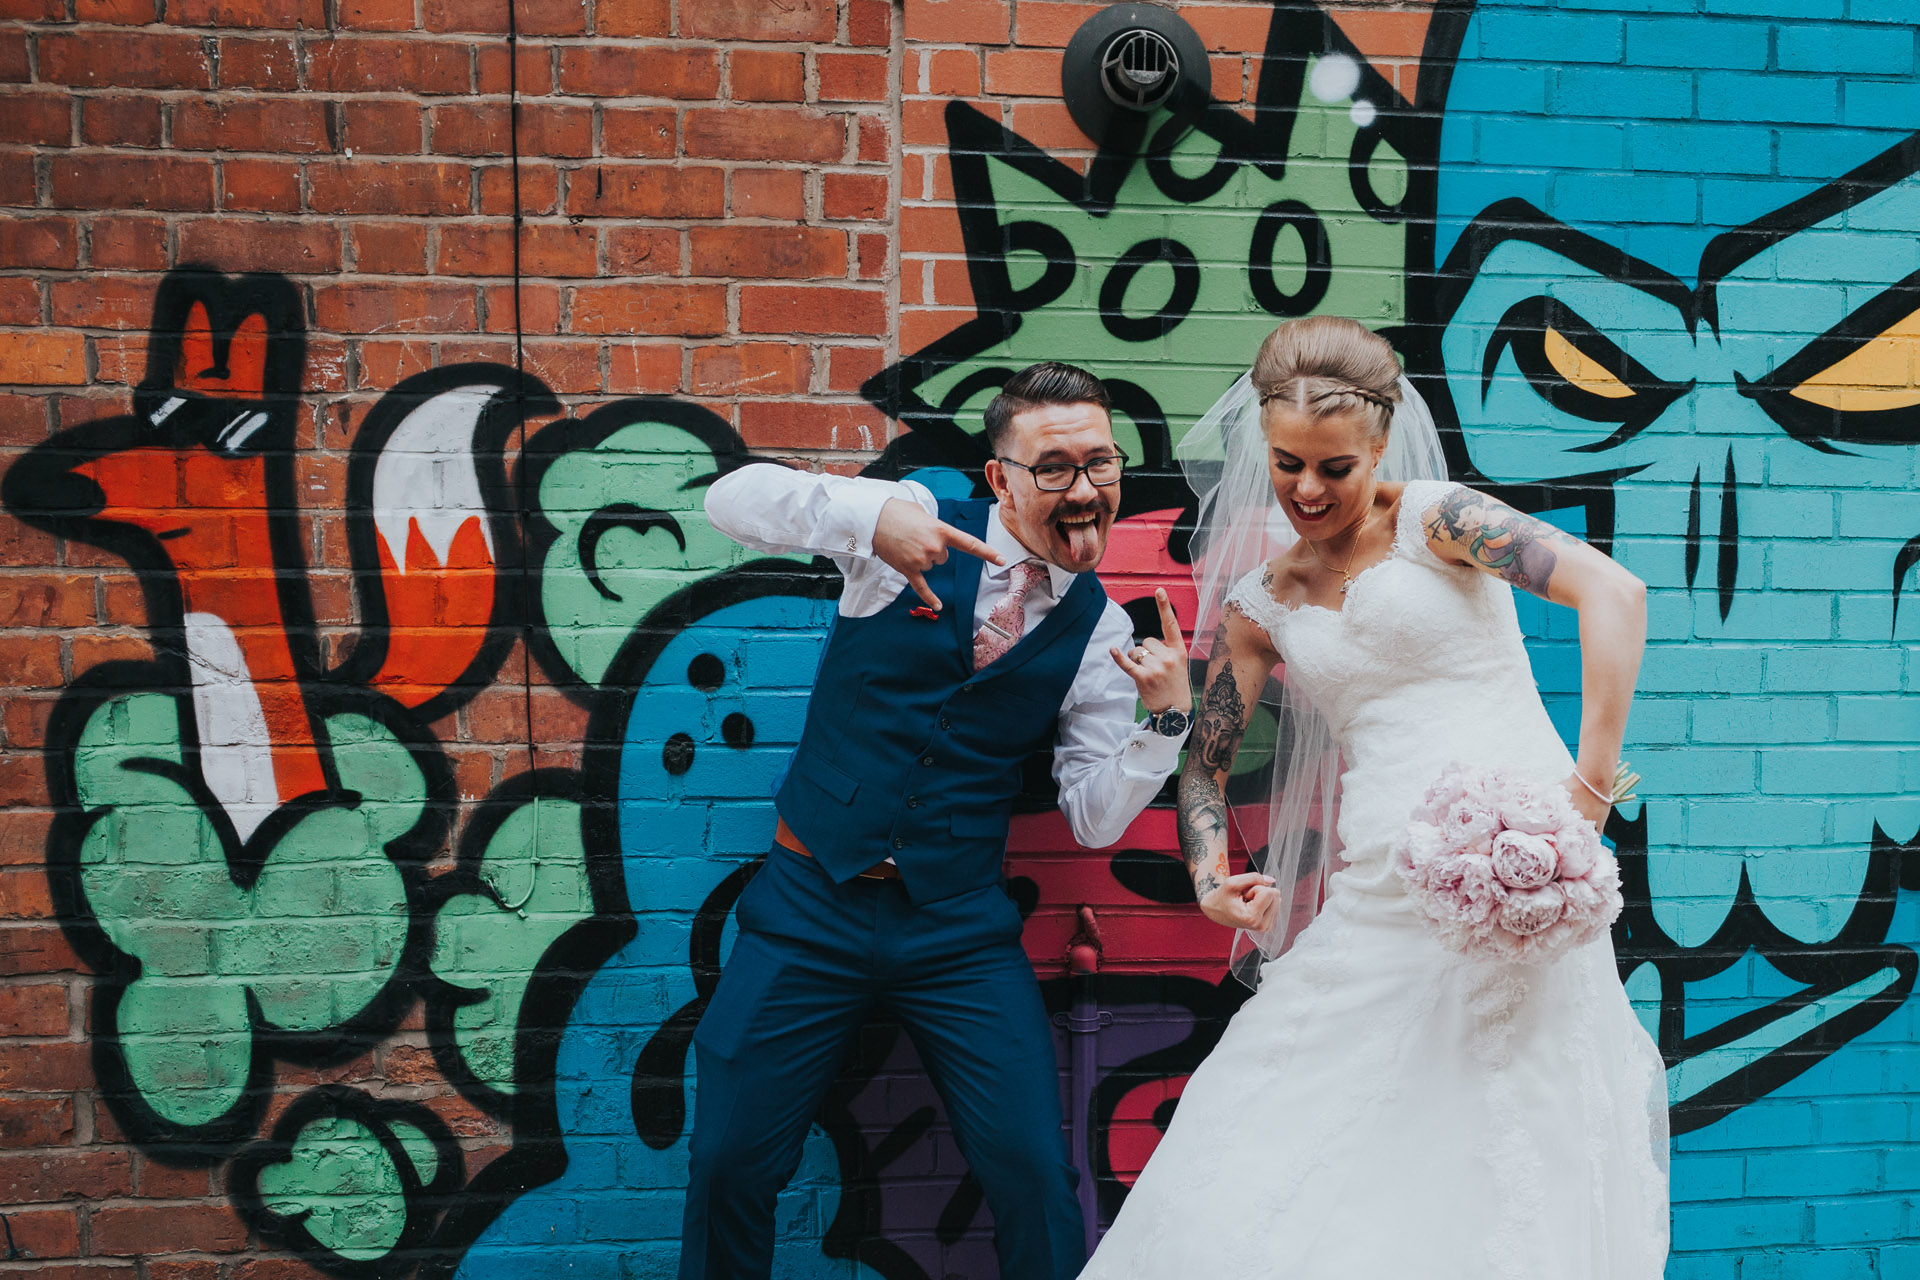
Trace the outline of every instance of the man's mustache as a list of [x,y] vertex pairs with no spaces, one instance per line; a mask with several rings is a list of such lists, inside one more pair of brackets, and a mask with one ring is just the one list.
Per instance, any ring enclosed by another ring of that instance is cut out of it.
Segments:
[[1061,507],[1054,512],[1052,519],[1056,520],[1073,518],[1086,515],[1104,515],[1111,514],[1112,508],[1106,504],[1097,502],[1093,504],[1070,507]]

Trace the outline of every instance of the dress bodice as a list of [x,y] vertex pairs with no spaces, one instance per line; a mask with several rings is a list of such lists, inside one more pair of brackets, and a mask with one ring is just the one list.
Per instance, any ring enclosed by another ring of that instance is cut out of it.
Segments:
[[1344,857],[1363,881],[1385,868],[1385,845],[1406,821],[1414,804],[1442,769],[1451,762],[1525,769],[1552,783],[1564,781],[1573,762],[1538,697],[1509,585],[1479,570],[1442,561],[1428,546],[1420,518],[1451,482],[1419,481],[1405,485],[1390,555],[1357,575],[1340,610],[1312,605],[1288,606],[1271,599],[1258,570],[1237,582],[1227,601],[1266,631],[1283,659],[1285,679],[1327,720],[1343,756],[1340,833]]

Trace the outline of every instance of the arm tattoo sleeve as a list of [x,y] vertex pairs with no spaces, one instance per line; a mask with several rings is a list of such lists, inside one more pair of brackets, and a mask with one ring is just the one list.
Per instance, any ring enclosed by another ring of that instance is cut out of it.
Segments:
[[[1226,803],[1216,778],[1202,768],[1190,765],[1181,778],[1178,795],[1178,833],[1184,861],[1191,874],[1208,865],[1217,850],[1225,847],[1228,835],[1228,812]],[[1196,882],[1196,896],[1201,897],[1220,883],[1209,868]]]
[[1505,504],[1458,485],[1443,496],[1426,526],[1428,539],[1449,541],[1460,548],[1472,563],[1533,594],[1545,597],[1557,560],[1553,545],[1575,545],[1578,540],[1545,522],[1523,514]]
[[1247,715],[1245,705],[1234,678],[1232,660],[1228,659],[1222,665],[1205,691],[1195,735],[1199,762],[1210,772],[1227,772],[1230,768],[1245,731]]
[[1228,834],[1228,810],[1217,775],[1230,770],[1246,728],[1246,707],[1235,680],[1231,658],[1222,662],[1204,693],[1194,745],[1180,783],[1178,797],[1178,832],[1184,860],[1190,873],[1196,876],[1196,897],[1203,897],[1220,883],[1211,866],[1217,853],[1225,847]]

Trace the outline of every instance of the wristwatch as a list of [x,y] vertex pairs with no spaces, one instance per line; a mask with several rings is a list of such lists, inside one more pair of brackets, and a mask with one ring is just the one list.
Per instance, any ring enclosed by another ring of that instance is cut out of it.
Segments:
[[1147,725],[1160,735],[1171,738],[1178,738],[1186,733],[1191,723],[1191,717],[1188,712],[1177,707],[1173,707],[1148,717]]

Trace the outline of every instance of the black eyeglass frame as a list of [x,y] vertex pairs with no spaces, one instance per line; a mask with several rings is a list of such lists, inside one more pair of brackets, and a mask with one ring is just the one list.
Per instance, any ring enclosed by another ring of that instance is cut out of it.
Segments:
[[[1085,464],[1055,463],[1044,463],[1037,467],[1002,456],[996,455],[996,459],[1004,465],[1010,465],[1029,471],[1036,489],[1042,492],[1064,492],[1073,489],[1081,476],[1085,475],[1091,485],[1098,487],[1109,487],[1120,482],[1129,459],[1123,450],[1116,448],[1113,453],[1096,458]],[[1039,469],[1053,467],[1071,468],[1072,474],[1065,484],[1055,487],[1048,487],[1041,483],[1038,474]],[[1121,471],[1108,481],[1097,481],[1091,476],[1090,468],[1111,461],[1118,461]]]

